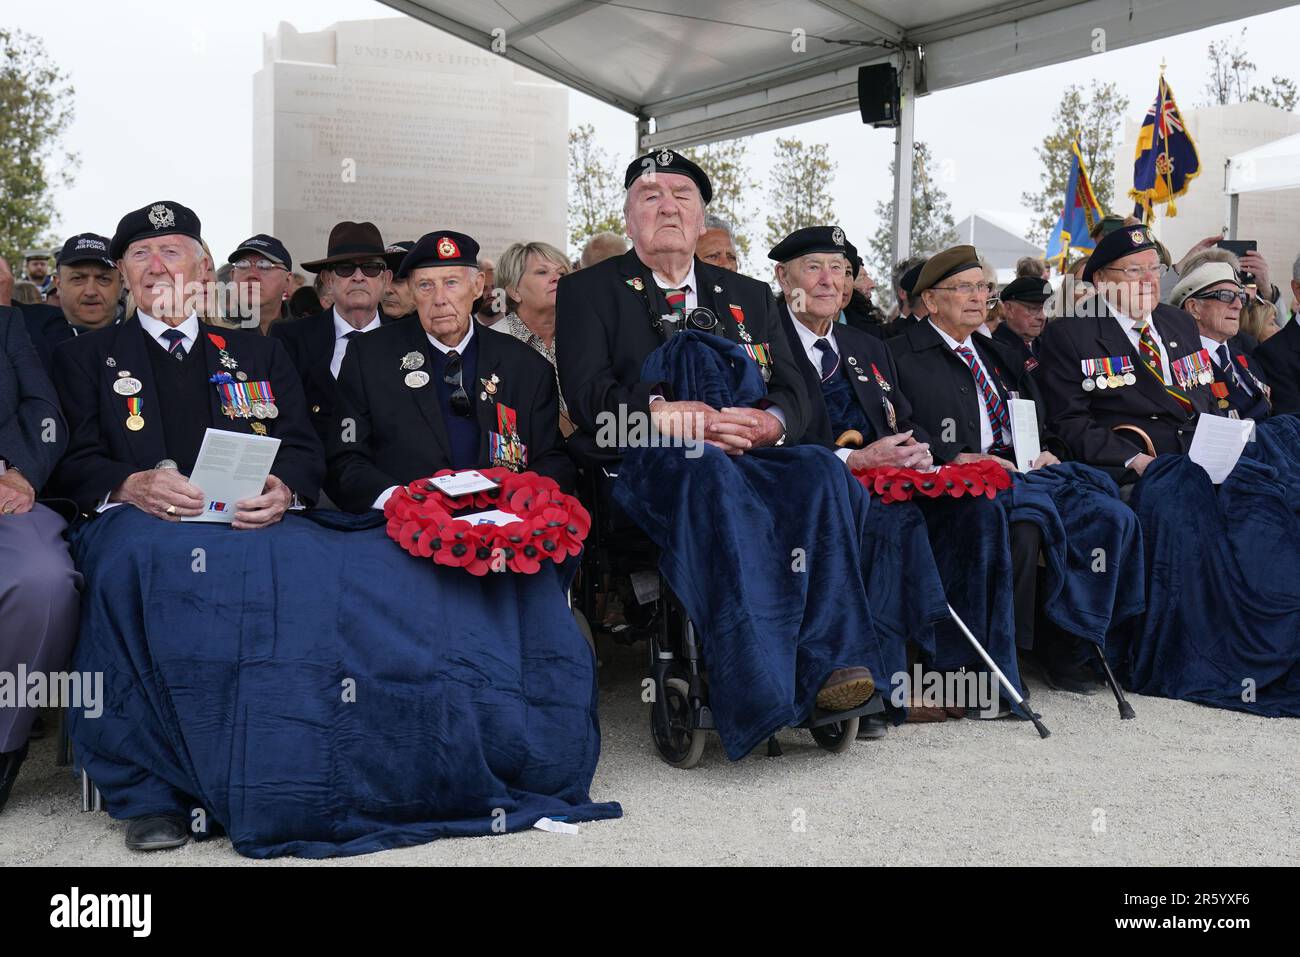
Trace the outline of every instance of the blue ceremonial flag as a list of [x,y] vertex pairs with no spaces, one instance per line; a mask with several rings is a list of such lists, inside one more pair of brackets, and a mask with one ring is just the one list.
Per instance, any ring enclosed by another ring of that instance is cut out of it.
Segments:
[[1077,136],[1071,143],[1072,159],[1066,187],[1063,209],[1050,235],[1046,250],[1046,257],[1049,262],[1055,262],[1059,271],[1064,272],[1067,260],[1072,252],[1089,253],[1096,247],[1090,236],[1091,230],[1102,217],[1103,213],[1091,187],[1086,168],[1083,163]]
[[1183,195],[1192,179],[1200,173],[1200,162],[1196,147],[1182,119],[1171,89],[1161,73],[1156,100],[1148,111],[1138,138],[1134,170],[1134,185],[1129,194],[1136,202],[1134,216],[1149,224],[1153,218],[1155,203],[1167,203],[1166,214],[1171,217],[1176,215],[1175,197]]

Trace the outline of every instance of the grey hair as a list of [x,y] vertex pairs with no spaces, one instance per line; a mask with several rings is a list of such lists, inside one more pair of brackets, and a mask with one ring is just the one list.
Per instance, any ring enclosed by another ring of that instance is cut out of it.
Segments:
[[717,229],[725,232],[734,239],[735,230],[732,224],[728,221],[719,216],[710,213],[705,215],[704,224],[705,230],[710,230]]
[[1180,275],[1184,276],[1188,275],[1199,266],[1209,262],[1220,262],[1230,264],[1236,272],[1240,272],[1240,263],[1238,257],[1228,250],[1218,247],[1210,247],[1187,257],[1182,264]]

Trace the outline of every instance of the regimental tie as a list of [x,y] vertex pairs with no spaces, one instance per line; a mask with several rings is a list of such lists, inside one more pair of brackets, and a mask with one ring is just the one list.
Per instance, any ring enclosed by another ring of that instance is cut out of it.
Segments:
[[1152,331],[1152,323],[1149,318],[1139,329],[1138,351],[1144,366],[1157,380],[1162,388],[1183,407],[1186,412],[1190,413],[1194,411],[1193,405],[1187,394],[1175,385],[1166,384],[1165,375],[1159,347]]
[[991,423],[998,432],[994,436],[994,445],[999,446],[1003,444],[1004,439],[1010,437],[1011,429],[1008,411],[996,389],[986,376],[981,366],[977,361],[973,350],[969,346],[961,345],[954,350],[969,367],[981,392]]
[[668,306],[679,322],[685,317],[687,295],[690,290],[689,284],[681,288],[667,288],[663,289]]
[[161,333],[161,337],[167,341],[168,354],[173,356],[178,360],[183,360],[187,354],[184,344],[185,337],[184,333],[177,329],[169,328]]
[[1220,344],[1216,352],[1228,383],[1239,387],[1249,395],[1253,396],[1253,391],[1250,387],[1248,380],[1237,375],[1230,354],[1227,343]]
[[839,366],[839,357],[827,339],[823,337],[816,340],[814,346],[820,353],[820,373],[822,382],[828,381],[835,373]]

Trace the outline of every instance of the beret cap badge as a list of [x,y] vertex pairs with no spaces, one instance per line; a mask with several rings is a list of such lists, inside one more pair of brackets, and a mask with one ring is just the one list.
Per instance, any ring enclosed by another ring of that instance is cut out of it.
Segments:
[[656,159],[659,164],[665,166],[670,165],[674,159],[674,155],[671,150],[664,149],[657,155]]
[[838,245],[843,245],[845,237],[842,229],[837,226],[832,230],[832,241]]
[[159,203],[152,206],[148,214],[149,221],[156,229],[171,228],[175,226],[175,214],[171,209],[163,204]]
[[443,236],[439,241],[437,245],[437,252],[440,258],[447,259],[459,257],[459,249],[451,238]]
[[1146,241],[1145,231],[1141,230],[1134,230],[1129,234],[1134,245],[1140,245]]

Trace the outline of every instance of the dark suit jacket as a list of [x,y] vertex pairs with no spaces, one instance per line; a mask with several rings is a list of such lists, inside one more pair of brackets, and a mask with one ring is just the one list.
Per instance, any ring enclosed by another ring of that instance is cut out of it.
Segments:
[[[892,355],[883,341],[872,334],[838,322],[833,329],[842,363],[851,356],[857,359],[857,366],[868,371],[868,381],[863,382],[854,374],[848,373],[848,380],[874,431],[874,435],[863,435],[866,444],[895,432],[889,426],[883,404],[884,392],[869,371],[873,364],[893,387],[887,396],[895,409],[897,432],[905,432],[913,428],[911,405],[898,387],[899,377]],[[836,439],[822,393],[820,371],[813,366],[804,350],[789,311],[783,308],[781,319],[789,349],[803,379],[810,403],[809,424],[801,441],[834,449]],[[921,431],[916,437],[917,441],[929,441]]]
[[[900,389],[910,400],[913,420],[927,436],[917,438],[928,442],[936,464],[945,464],[964,452],[981,453],[980,412],[984,401],[970,368],[943,340],[927,319],[907,325],[902,334],[887,341],[896,362]],[[1067,458],[1065,445],[1047,428],[1045,408],[1037,387],[1018,360],[1001,345],[977,331],[969,339],[1003,401],[1007,401],[1012,390],[1021,398],[1035,401],[1038,416],[1040,446],[1062,459]]]
[[[168,456],[159,411],[160,398],[154,381],[143,328],[134,314],[121,323],[81,335],[57,348],[55,355],[55,383],[71,429],[69,449],[55,473],[50,487],[76,501],[83,512],[92,513],[103,498],[133,473],[152,468]],[[300,381],[281,344],[256,332],[226,329],[200,323],[199,339],[209,373],[242,371],[253,381],[270,380],[279,412],[277,418],[264,420],[269,435],[282,440],[271,471],[307,504],[316,499],[324,469],[323,451],[308,418]],[[126,398],[112,389],[120,371],[127,371],[142,383],[144,429],[134,432],[126,429]],[[218,391],[212,385],[208,420],[193,423],[196,430],[216,429],[252,434],[251,419],[229,418],[221,412]],[[237,369],[224,369],[210,335],[224,337],[227,352],[237,363]]]
[[[1228,339],[1229,355],[1234,365],[1236,376],[1235,381],[1230,379],[1218,364],[1218,355],[1212,355],[1215,381],[1227,390],[1226,400],[1228,404],[1226,409],[1220,403],[1219,407],[1225,414],[1229,411],[1236,412],[1239,418],[1259,421],[1268,418],[1272,413],[1270,398],[1271,391],[1260,371],[1258,363],[1253,363],[1243,351],[1235,345],[1233,339]],[[1247,391],[1242,384],[1248,384],[1251,391]]]
[[[344,510],[360,513],[368,510],[383,491],[451,467],[451,446],[434,382],[417,388],[407,387],[401,358],[414,350],[425,357],[424,370],[431,366],[434,351],[418,319],[407,317],[351,341],[340,372],[338,413],[329,437],[326,493]],[[472,402],[480,433],[479,467],[490,467],[489,433],[498,431],[497,404],[504,404],[516,411],[518,432],[527,450],[527,470],[552,477],[569,491],[574,485],[577,473],[565,450],[558,426],[558,400],[553,367],[534,350],[509,336],[477,325],[478,348],[475,380],[498,374],[497,394],[484,400],[480,382],[466,380],[463,384]]]
[[[23,315],[15,308],[0,306],[0,458],[19,471],[38,492],[45,485],[59,458],[67,446],[68,432],[55,389],[39,360],[37,351],[29,337]],[[50,424],[53,441],[43,440]]]
[[[1208,386],[1196,386],[1188,392],[1195,411],[1188,413],[1144,367],[1136,348],[1104,302],[1094,297],[1078,305],[1083,314],[1051,321],[1040,338],[1041,364],[1034,376],[1047,401],[1049,421],[1054,431],[1064,439],[1076,460],[1102,467],[1123,470],[1123,463],[1143,449],[1138,438],[1129,439],[1112,431],[1115,425],[1130,424],[1138,426],[1151,437],[1157,453],[1185,453],[1190,446],[1197,414],[1218,412]],[[1160,303],[1152,318],[1171,361],[1201,350],[1200,338],[1193,318],[1182,310]],[[1133,361],[1136,384],[1115,389],[1083,390],[1082,360],[1129,355]]]
[[1038,360],[1034,353],[1021,337],[1017,334],[1003,321],[994,332],[992,338],[1003,347],[1008,356],[1014,357],[1023,371],[1030,374],[1038,367]]
[[21,312],[31,341],[48,374],[52,373],[52,357],[55,348],[64,341],[74,338],[75,333],[60,309],[44,303],[30,304],[20,304],[14,301],[13,306]]
[[[617,459],[617,450],[597,450],[592,439],[598,431],[597,415],[605,411],[618,417],[620,405],[626,410],[620,420],[634,412],[647,414],[649,397],[657,391],[671,399],[671,392],[663,384],[643,381],[640,374],[646,357],[665,341],[651,321],[671,312],[650,271],[633,250],[561,278],[557,295],[557,361],[560,383],[578,434],[569,441],[583,449],[583,456],[608,462]],[[785,418],[787,444],[800,440],[808,421],[808,397],[782,333],[776,303],[767,284],[695,259],[698,305],[709,308],[718,318],[717,332],[733,342],[742,342],[731,307],[739,307],[752,342],[769,346],[773,360],[767,400],[781,409]],[[644,288],[640,293],[629,283],[638,280]]]
[[[337,383],[330,371],[335,342],[332,308],[300,319],[280,320],[271,325],[268,335],[282,342],[301,379],[312,422],[323,445],[327,445],[335,417],[338,400]],[[380,311],[380,320],[383,325],[393,322]]]
[[1280,331],[1258,345],[1253,354],[1254,365],[1272,390],[1273,414],[1300,413],[1300,317],[1287,323]]

